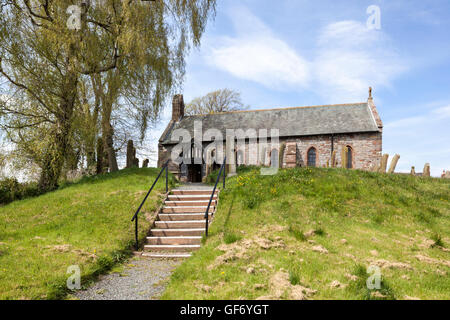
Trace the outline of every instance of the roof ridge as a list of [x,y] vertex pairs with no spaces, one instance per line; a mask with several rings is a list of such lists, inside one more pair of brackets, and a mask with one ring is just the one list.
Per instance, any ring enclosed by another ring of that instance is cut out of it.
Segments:
[[190,115],[184,116],[187,117],[195,117],[211,115],[227,114],[238,113],[244,113],[255,112],[268,111],[289,110],[295,109],[312,108],[326,107],[347,106],[352,106],[364,104],[367,104],[367,102],[358,102],[358,103],[336,104],[325,105],[305,106],[291,107],[264,109],[241,110],[233,111],[229,111],[213,113],[204,114]]

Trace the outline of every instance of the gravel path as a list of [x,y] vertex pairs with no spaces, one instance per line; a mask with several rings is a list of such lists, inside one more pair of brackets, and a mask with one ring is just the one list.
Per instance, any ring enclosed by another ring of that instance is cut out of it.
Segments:
[[119,273],[112,273],[107,275],[101,276],[99,281],[94,284],[86,290],[80,291],[74,294],[75,298],[82,300],[151,300],[158,299],[163,292],[167,284],[168,279],[175,268],[182,263],[182,260],[164,260],[143,258],[135,257],[126,264],[123,271]]

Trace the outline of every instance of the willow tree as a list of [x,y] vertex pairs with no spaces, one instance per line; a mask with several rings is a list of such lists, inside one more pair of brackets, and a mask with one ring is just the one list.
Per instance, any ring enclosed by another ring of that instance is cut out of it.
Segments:
[[[2,0],[0,7],[0,75],[8,80],[14,97],[2,111],[8,137],[40,166],[41,170],[39,185],[43,189],[52,189],[56,187],[70,149],[76,115],[80,101],[80,82],[86,83],[86,77],[90,77],[96,90],[101,88],[104,93],[99,95],[102,120],[102,133],[107,149],[112,147],[113,131],[108,119],[109,110],[129,91],[142,101],[152,101],[138,106],[142,125],[146,126],[148,115],[158,113],[166,96],[184,73],[184,57],[191,44],[198,45],[209,16],[214,12],[215,0],[171,0],[165,1],[107,0],[77,4],[67,0]],[[116,158],[113,153],[109,159]]]

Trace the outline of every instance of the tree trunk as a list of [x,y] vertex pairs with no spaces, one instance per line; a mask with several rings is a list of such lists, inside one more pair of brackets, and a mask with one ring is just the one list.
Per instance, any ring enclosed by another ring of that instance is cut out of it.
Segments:
[[50,191],[56,189],[58,186],[58,180],[61,174],[65,161],[69,144],[69,140],[73,108],[73,100],[61,105],[61,109],[64,110],[64,116],[57,120],[57,126],[53,141],[50,142],[48,148],[41,165],[41,172],[39,182],[39,189],[43,191]]
[[71,66],[70,58],[67,59],[68,69],[67,74],[63,80],[63,83],[61,89],[61,97],[63,97],[59,105],[59,110],[56,117],[56,129],[53,137],[53,141],[50,142],[48,148],[41,165],[41,173],[38,186],[43,191],[48,191],[56,189],[58,186],[58,180],[60,176],[66,159],[70,138],[73,114],[77,93],[78,76],[73,70]]

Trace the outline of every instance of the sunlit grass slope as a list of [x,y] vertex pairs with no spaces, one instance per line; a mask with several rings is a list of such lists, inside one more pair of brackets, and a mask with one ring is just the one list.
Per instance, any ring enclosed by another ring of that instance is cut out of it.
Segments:
[[[134,238],[134,224],[130,220],[160,169],[145,169],[127,169],[116,173],[87,178],[76,183],[39,197],[15,202],[0,208],[0,299],[48,299],[63,298],[67,292],[66,280],[72,274],[66,274],[68,266],[77,265],[81,268],[82,286],[97,275],[107,270],[128,255]],[[142,212],[153,212],[162,200],[165,185],[163,179],[157,184]],[[140,217],[140,238],[144,239],[150,223]]]
[[[261,176],[258,168],[246,168],[239,171],[239,176],[227,179],[227,187],[220,195],[219,207],[204,246],[176,270],[163,297],[167,299],[413,299],[450,299],[450,293],[450,180],[372,173],[353,170],[304,168],[281,170],[274,176]],[[367,267],[380,267],[381,275],[380,289],[369,290],[365,281],[375,273]]]

